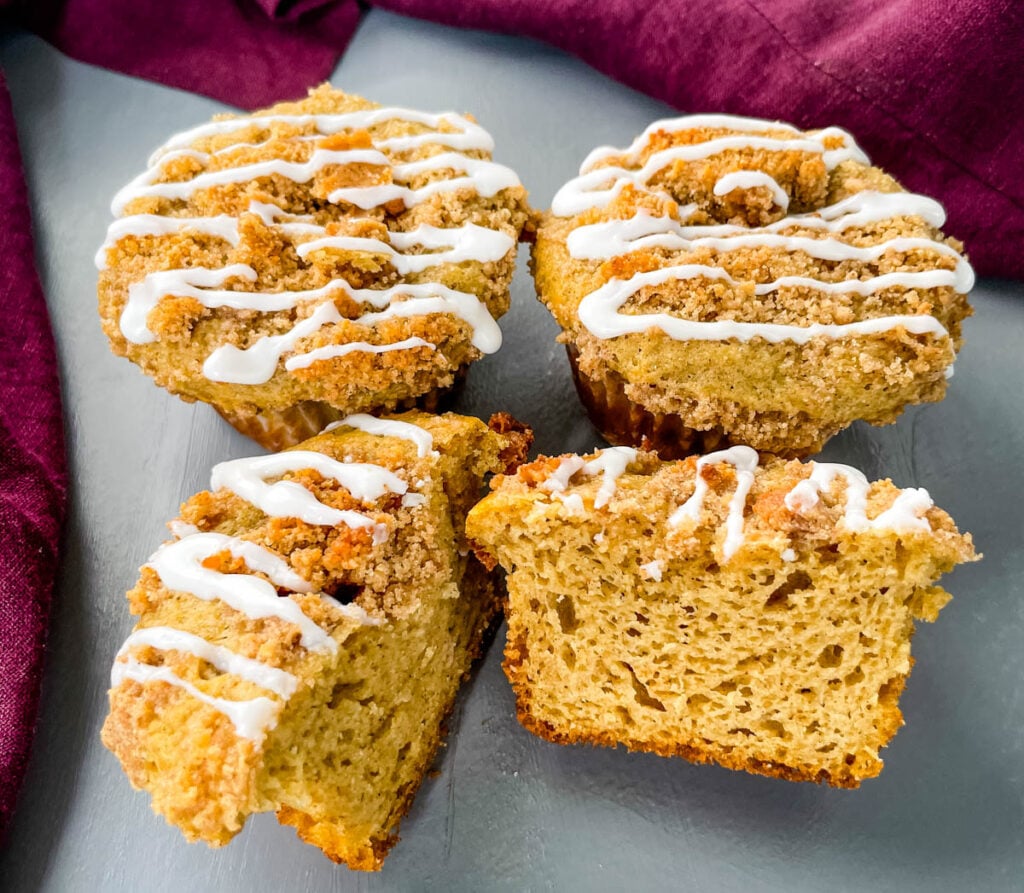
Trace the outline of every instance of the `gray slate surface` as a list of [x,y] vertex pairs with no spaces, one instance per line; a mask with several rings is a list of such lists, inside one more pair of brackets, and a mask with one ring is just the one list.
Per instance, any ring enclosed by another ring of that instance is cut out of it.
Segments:
[[[255,451],[206,406],[188,406],[155,387],[131,365],[110,355],[96,317],[92,258],[108,223],[108,200],[165,137],[222,109],[212,101],[76,64],[30,35],[0,36],[0,57],[13,95],[35,214],[39,265],[53,316],[64,384],[73,493],[38,739],[19,814],[0,862],[0,888],[13,891],[516,890],[1024,890],[1024,546],[1020,452],[1024,449],[1024,290],[1019,283],[980,282],[950,394],[942,404],[911,410],[889,429],[854,428],[832,441],[825,455],[905,485],[924,486],[975,538],[987,559],[946,579],[956,597],[936,625],[922,628],[915,642],[916,667],[902,703],[908,723],[887,751],[884,774],[852,793],[782,782],[640,754],[547,744],[520,729],[500,666],[503,631],[463,695],[438,777],[425,782],[382,874],[365,877],[333,865],[268,816],[257,816],[231,846],[218,852],[190,845],[150,812],[147,796],[134,792],[99,741],[110,661],[131,624],[122,595],[185,497],[205,486],[213,463]],[[472,111],[497,138],[497,158],[515,168],[541,207],[591,147],[624,143],[667,108],[605,79],[574,60],[532,42],[449,30],[372,11],[332,81],[387,104]],[[600,443],[576,402],[554,324],[536,300],[523,262],[501,352],[475,366],[459,408],[483,416],[502,408],[537,426],[542,451],[581,450]]]

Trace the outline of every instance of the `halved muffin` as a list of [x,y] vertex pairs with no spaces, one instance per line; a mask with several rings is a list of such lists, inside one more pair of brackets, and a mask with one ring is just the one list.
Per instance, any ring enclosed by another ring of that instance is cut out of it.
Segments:
[[889,480],[872,483],[851,466],[772,459],[760,466],[756,451],[742,446],[684,461],[662,462],[654,455],[619,446],[587,456],[542,458],[492,482],[493,491],[469,513],[466,533],[486,563],[499,562],[508,573],[506,672],[515,690],[519,719],[527,729],[553,742],[616,745],[778,777],[852,787],[882,771],[879,751],[903,723],[898,701],[912,664],[910,645],[915,619],[934,620],[950,596],[934,582],[958,563],[977,559],[971,542],[921,489],[899,490]]
[[103,741],[118,757],[133,786],[150,791],[154,809],[191,839],[222,846],[236,834],[251,813],[271,810],[332,859],[365,871],[379,868],[442,738],[442,725],[499,603],[495,581],[470,554],[464,538],[464,519],[488,473],[509,469],[522,458],[531,436],[506,418],[493,418],[491,428],[472,418],[411,413],[391,419],[355,416],[291,451],[222,463],[214,469],[210,490],[190,498],[170,526],[175,538],[154,552],[127,598],[139,621],[115,660]]
[[491,160],[492,137],[469,117],[380,106],[323,85],[299,102],[283,103],[249,116],[223,117],[172,137],[151,156],[149,167],[114,196],[114,221],[98,254],[100,315],[114,352],[131,359],[163,386],[186,399],[210,402],[234,425],[271,449],[298,443],[345,414],[419,405],[434,409],[438,396],[457,382],[471,362],[499,348],[502,336],[495,320],[507,310],[517,242],[529,217],[525,191],[513,171]]
[[892,423],[906,405],[942,399],[961,340],[961,322],[971,311],[965,297],[975,278],[956,241],[942,235],[943,209],[933,199],[905,192],[891,176],[872,166],[849,134],[837,128],[803,132],[783,123],[721,115],[697,115],[655,122],[626,149],[600,148],[584,161],[580,174],[560,189],[538,231],[532,262],[538,294],[562,327],[581,398],[598,428],[611,443],[652,446],[666,459],[734,443],[785,456],[803,456],[818,451],[827,439],[859,418],[876,425]]

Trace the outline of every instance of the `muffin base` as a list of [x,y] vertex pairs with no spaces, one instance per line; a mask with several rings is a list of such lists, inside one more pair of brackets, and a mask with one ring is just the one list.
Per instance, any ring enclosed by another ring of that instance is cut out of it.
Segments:
[[671,460],[721,449],[732,445],[725,431],[718,427],[706,430],[689,427],[680,415],[652,412],[627,397],[622,377],[609,370],[599,379],[588,377],[578,366],[579,351],[571,344],[567,344],[566,349],[577,393],[591,421],[605,439],[611,444],[638,447],[657,452],[662,459]]
[[[219,415],[240,432],[270,451],[276,452],[296,445],[318,434],[329,424],[351,414],[321,401],[304,401],[284,410],[232,410],[214,406]],[[462,366],[455,373],[454,384],[435,388],[421,395],[397,401],[394,406],[377,407],[378,410],[397,411],[419,409],[429,412],[445,411],[461,390],[467,376],[468,366]]]

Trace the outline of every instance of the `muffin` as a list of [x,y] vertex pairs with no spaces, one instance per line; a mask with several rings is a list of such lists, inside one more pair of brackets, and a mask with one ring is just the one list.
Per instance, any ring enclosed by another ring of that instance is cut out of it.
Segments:
[[294,450],[222,463],[213,470],[211,490],[190,498],[170,526],[174,537],[151,556],[127,599],[139,622],[114,660],[104,742],[120,761],[133,786],[150,792],[153,808],[190,839],[220,847],[238,833],[249,814],[271,810],[332,859],[361,870],[378,870],[442,738],[444,721],[499,603],[495,579],[468,553],[463,523],[487,473],[510,469],[524,454],[530,434],[504,418],[494,418],[491,429],[476,419],[415,413],[389,418],[352,416]]
[[241,117],[223,116],[171,138],[152,155],[147,169],[118,192],[111,207],[116,218],[98,255],[100,316],[114,352],[136,363],[159,384],[187,400],[207,401],[240,430],[272,450],[296,444],[343,415],[407,407],[436,408],[439,397],[460,380],[471,362],[500,348],[501,333],[495,320],[507,310],[517,242],[529,217],[525,192],[513,170],[491,161],[492,137],[470,118],[453,113],[433,114],[382,106],[322,85],[304,99]]
[[538,230],[532,261],[538,295],[562,328],[580,397],[598,430],[613,444],[651,446],[667,459],[737,443],[791,458],[814,453],[833,435],[860,418],[876,426],[893,422],[906,405],[941,400],[951,375],[974,277],[958,242],[942,235],[943,209],[932,199],[904,191],[894,178],[870,164],[849,134],[835,127],[805,133],[783,123],[720,115],[697,115],[655,122],[626,149],[599,148],[583,162],[581,173],[558,191]]
[[756,451],[740,446],[671,463],[628,447],[538,460],[492,482],[493,491],[469,513],[466,532],[485,564],[500,563],[508,573],[506,673],[515,690],[519,720],[531,732],[554,742],[615,745],[787,779],[854,788],[883,769],[879,751],[903,723],[898,701],[913,662],[909,650],[915,619],[933,621],[950,596],[934,582],[960,562],[976,560],[972,543],[921,489],[900,490],[888,481],[870,482],[852,466],[771,459],[760,465]]

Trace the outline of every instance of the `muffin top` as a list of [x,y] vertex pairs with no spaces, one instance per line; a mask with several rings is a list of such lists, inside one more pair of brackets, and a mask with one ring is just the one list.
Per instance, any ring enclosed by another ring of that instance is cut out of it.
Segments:
[[724,567],[732,561],[784,566],[802,552],[847,550],[853,542],[865,538],[899,539],[906,547],[941,555],[948,566],[975,557],[970,535],[960,535],[948,514],[935,506],[926,489],[900,489],[888,480],[870,482],[861,471],[848,465],[767,458],[763,464],[755,450],[740,446],[676,461],[662,461],[654,453],[618,446],[582,456],[541,457],[491,481],[493,492],[473,509],[466,529],[485,561],[522,537],[541,545],[558,525],[595,527],[594,548],[641,547],[651,554],[650,575],[658,577],[662,568],[672,561],[713,560]]
[[563,275],[574,283],[551,301],[551,308],[565,329],[582,328],[597,338],[613,338],[654,329],[674,340],[806,341],[885,332],[899,327],[938,338],[958,337],[958,296],[970,291],[974,276],[957,243],[938,231],[945,218],[941,205],[927,197],[904,192],[893,178],[873,166],[848,133],[836,127],[804,133],[784,123],[722,115],[696,115],[655,122],[626,149],[596,148],[581,165],[581,173],[557,191],[541,237],[564,243],[567,257]]
[[100,313],[115,352],[129,357],[170,390],[226,408],[285,408],[305,400],[318,400],[348,411],[383,408],[450,382],[455,371],[502,343],[495,319],[506,311],[516,243],[528,216],[525,192],[513,171],[490,160],[493,138],[469,117],[382,107],[323,85],[300,102],[282,104],[247,117],[222,117],[171,138],[153,153],[147,169],[118,192],[111,207],[116,217],[98,254]]

